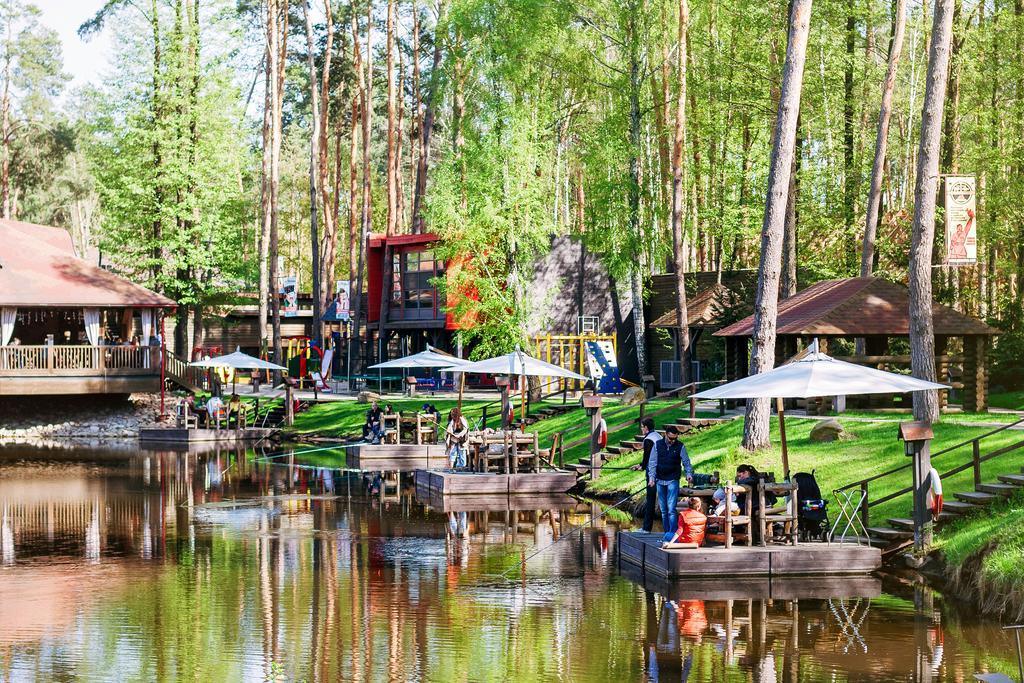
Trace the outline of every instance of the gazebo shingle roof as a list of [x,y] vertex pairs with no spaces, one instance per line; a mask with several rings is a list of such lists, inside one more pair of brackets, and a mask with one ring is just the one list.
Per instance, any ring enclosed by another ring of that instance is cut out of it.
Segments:
[[[723,284],[714,284],[699,292],[687,302],[687,314],[689,327],[709,326],[717,323],[723,310],[734,303],[734,299],[739,297],[733,291]],[[650,323],[650,328],[676,328],[678,324],[678,308],[672,308]]]
[[[779,302],[777,322],[777,335],[822,336],[907,336],[909,332],[909,289],[878,278],[868,277],[825,281],[817,283],[789,298]],[[994,335],[999,332],[977,319],[965,315],[946,305],[933,303],[934,334],[943,336]],[[747,337],[753,335],[753,315],[718,331],[713,335],[724,337]]]

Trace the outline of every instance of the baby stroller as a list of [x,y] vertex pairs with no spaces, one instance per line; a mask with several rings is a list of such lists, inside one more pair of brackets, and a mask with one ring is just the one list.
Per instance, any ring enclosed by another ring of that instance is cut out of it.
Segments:
[[827,540],[828,530],[830,526],[827,511],[827,501],[822,498],[820,489],[812,469],[811,473],[801,472],[793,475],[793,479],[798,486],[799,505],[798,514],[798,521],[801,540],[806,542],[811,539],[822,541]]

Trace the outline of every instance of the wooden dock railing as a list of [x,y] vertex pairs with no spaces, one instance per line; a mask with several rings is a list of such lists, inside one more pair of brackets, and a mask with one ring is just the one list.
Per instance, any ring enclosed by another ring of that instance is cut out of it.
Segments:
[[[970,446],[970,460],[940,474],[940,480],[973,469],[973,480],[976,488],[981,484],[981,464],[1000,456],[1024,447],[1024,439],[986,454],[982,455],[982,440],[1024,423],[1024,418],[1012,422],[978,436],[958,443],[931,454],[932,461],[938,457]],[[858,512],[865,527],[869,527],[870,512],[871,508],[912,492],[912,486],[908,486],[873,500],[870,499],[870,484],[889,477],[911,470],[912,462],[907,463],[879,474],[856,481],[835,490],[842,491],[859,488],[863,494],[864,502]]]
[[18,345],[0,347],[0,376],[22,377],[121,375],[158,375],[160,370],[159,359],[160,348],[155,346],[102,346],[80,345]]

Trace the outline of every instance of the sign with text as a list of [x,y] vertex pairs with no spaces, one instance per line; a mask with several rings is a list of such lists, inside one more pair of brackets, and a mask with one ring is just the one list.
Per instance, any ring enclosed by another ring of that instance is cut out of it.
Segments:
[[283,300],[283,317],[295,317],[298,313],[298,276],[287,276],[282,279]]
[[949,265],[969,265],[977,262],[976,182],[975,176],[945,176],[945,236],[946,254],[945,263]]

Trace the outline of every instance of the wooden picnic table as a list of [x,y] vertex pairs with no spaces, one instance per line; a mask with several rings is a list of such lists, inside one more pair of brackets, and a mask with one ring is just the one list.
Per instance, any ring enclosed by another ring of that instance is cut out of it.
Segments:
[[[504,430],[496,432],[471,432],[467,441],[467,446],[470,453],[470,466],[474,471],[485,472],[496,471],[500,473],[516,473],[525,471],[540,472],[540,454],[537,434]],[[500,445],[500,449],[491,447]]]

